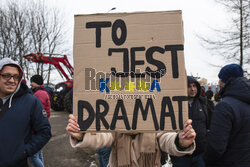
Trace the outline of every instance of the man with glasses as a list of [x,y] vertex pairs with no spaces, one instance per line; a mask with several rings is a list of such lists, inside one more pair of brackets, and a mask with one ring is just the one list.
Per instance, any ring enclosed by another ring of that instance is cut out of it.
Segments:
[[23,74],[21,67],[14,61],[8,58],[3,58],[5,59],[0,60],[0,134],[0,167],[27,167],[27,157],[32,155],[39,151],[49,140],[51,137],[51,130],[50,125],[47,118],[43,113],[44,109],[39,99],[38,99],[28,92],[28,87],[24,84],[21,81]]

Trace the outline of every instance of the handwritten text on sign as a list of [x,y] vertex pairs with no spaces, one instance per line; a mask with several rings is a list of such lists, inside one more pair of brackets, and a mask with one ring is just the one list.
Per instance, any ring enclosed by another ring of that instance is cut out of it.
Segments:
[[[165,56],[168,51],[171,56],[171,79],[179,79],[179,73],[178,52],[183,50],[183,44],[173,44],[157,45],[148,47],[142,46],[136,46],[128,48],[122,47],[126,42],[128,34],[128,27],[123,19],[115,19],[113,22],[109,21],[93,21],[85,22],[85,29],[90,30],[89,34],[95,32],[95,44],[94,49],[102,49],[102,34],[105,29],[110,29],[111,35],[110,37],[115,47],[111,47],[107,48],[106,53],[97,56],[105,56],[110,57],[114,56],[114,53],[121,54],[121,59],[123,71],[118,71],[117,68],[119,65],[115,63],[109,67],[110,71],[103,72],[99,72],[98,78],[96,74],[95,67],[89,68],[85,68],[85,90],[90,91],[94,89],[105,95],[106,99],[95,98],[95,102],[80,98],[77,102],[78,114],[78,121],[81,130],[85,131],[92,127],[94,122],[96,131],[105,130],[117,130],[117,124],[123,124],[125,130],[138,130],[137,127],[142,122],[137,120],[140,113],[143,121],[147,121],[150,119],[153,123],[153,131],[165,130],[165,126],[166,118],[170,118],[171,124],[170,129],[175,130],[179,127],[179,129],[183,129],[183,102],[187,100],[185,93],[183,95],[169,96],[164,96],[160,89],[165,83],[160,79],[165,77],[168,73],[166,64],[162,61],[155,58],[155,55],[160,55]],[[124,97],[128,97],[131,96],[123,93],[127,90],[134,92],[140,91],[142,87],[142,83],[149,84],[144,86],[144,91],[148,89],[148,93],[156,92],[162,95],[161,99],[146,98],[144,99],[139,95],[130,95],[134,97],[133,102],[129,101],[129,106]],[[121,96],[111,103],[107,100],[113,98],[112,91],[121,91],[119,92],[125,96]],[[119,81],[124,81],[124,90],[121,89],[121,84],[119,87]],[[138,72],[138,69],[143,65],[147,67],[143,70]],[[137,58],[138,54],[142,55],[144,52],[145,58]],[[177,103],[176,112],[174,109],[173,102]],[[157,100],[157,106],[155,103]]]

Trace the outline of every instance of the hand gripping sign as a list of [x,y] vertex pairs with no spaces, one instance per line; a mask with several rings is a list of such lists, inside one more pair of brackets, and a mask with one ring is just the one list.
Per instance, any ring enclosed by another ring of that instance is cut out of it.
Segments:
[[171,131],[175,130],[183,129],[183,121],[187,120],[187,85],[184,58],[184,41],[182,17],[181,11],[169,11],[165,12],[152,12],[109,14],[75,15],[74,44],[74,65],[75,69],[74,82],[74,113],[78,118],[78,122],[82,131],[101,131],[140,132]]

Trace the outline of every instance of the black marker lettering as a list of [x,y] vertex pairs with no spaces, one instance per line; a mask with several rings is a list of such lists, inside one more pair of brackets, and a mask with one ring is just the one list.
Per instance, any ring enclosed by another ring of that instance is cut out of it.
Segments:
[[105,21],[101,22],[87,22],[86,24],[86,28],[96,28],[96,48],[100,48],[101,46],[101,28],[104,28],[111,27],[111,22]]

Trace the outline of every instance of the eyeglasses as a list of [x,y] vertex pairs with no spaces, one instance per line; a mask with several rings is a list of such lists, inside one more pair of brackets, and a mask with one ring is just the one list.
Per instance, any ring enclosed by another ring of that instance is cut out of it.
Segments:
[[0,74],[5,80],[10,80],[12,77],[14,80],[15,81],[19,81],[20,79],[20,75],[15,74],[17,75],[12,75],[7,73],[5,74]]

